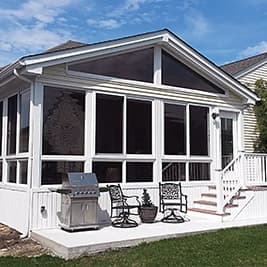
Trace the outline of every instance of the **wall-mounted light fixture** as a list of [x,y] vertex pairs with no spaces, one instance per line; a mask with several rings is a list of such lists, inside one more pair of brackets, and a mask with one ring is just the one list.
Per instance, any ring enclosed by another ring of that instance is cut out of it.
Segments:
[[215,120],[216,120],[217,117],[219,117],[219,113],[213,112],[211,115],[214,121]]

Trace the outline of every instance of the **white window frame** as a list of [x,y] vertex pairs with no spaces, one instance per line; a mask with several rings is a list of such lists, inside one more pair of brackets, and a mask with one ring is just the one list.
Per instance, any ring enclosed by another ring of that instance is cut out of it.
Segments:
[[[149,184],[154,183],[156,178],[155,167],[156,156],[155,155],[155,145],[156,141],[155,134],[155,99],[153,98],[133,95],[127,94],[120,94],[111,92],[93,91],[94,112],[92,120],[95,121],[93,128],[93,133],[94,139],[93,143],[94,145],[92,159],[92,171],[93,167],[93,162],[122,162],[122,181],[121,183],[130,187],[134,186],[138,183],[132,182],[133,183],[126,182],[126,162],[148,162],[152,163],[153,174],[152,177],[152,182],[142,182],[137,184],[145,185]],[[122,153],[96,153],[95,149],[96,125],[96,94],[109,95],[123,97],[123,138],[122,142],[123,148]],[[151,120],[152,126],[151,124],[152,130],[151,136],[152,148],[152,154],[127,154],[126,148],[127,136],[127,123],[126,119],[127,115],[127,99],[133,99],[142,101],[151,102],[151,116],[152,116]],[[111,183],[102,183],[105,184],[113,184]]]
[[[20,105],[20,99],[21,95],[27,92],[30,92],[30,107],[31,107],[32,97],[32,92],[31,88],[27,88],[22,90],[18,90],[17,92],[10,95],[3,99],[3,125],[2,134],[3,132],[2,139],[2,155],[3,173],[2,171],[3,176],[2,183],[7,185],[11,187],[15,186],[16,187],[26,188],[29,187],[30,179],[30,151],[31,141],[30,132],[29,130],[28,148],[28,152],[19,152],[20,144],[20,112],[21,114]],[[17,108],[16,131],[16,149],[15,154],[7,155],[7,143],[8,135],[7,137],[8,117],[8,99],[14,96],[16,96],[17,100]],[[21,179],[20,174],[20,161],[28,161],[27,170],[27,184],[20,184]],[[9,182],[9,178],[8,163],[10,161],[16,162],[16,183]],[[31,122],[31,108],[29,109],[29,129]]]
[[[164,100],[162,103],[162,127],[161,125],[162,131],[162,145],[161,166],[163,162],[170,162],[185,163],[185,174],[186,180],[181,182],[192,183],[192,184],[196,183],[211,182],[212,178],[212,161],[213,163],[212,156],[212,147],[213,133],[211,125],[211,115],[212,107],[208,105],[199,104],[187,102],[175,101]],[[166,155],[165,152],[165,104],[170,104],[182,106],[186,107],[185,119],[186,123],[186,155]],[[190,106],[204,107],[208,108],[207,126],[208,140],[208,156],[199,156],[190,154]],[[189,163],[210,163],[210,180],[193,181],[189,179]]]

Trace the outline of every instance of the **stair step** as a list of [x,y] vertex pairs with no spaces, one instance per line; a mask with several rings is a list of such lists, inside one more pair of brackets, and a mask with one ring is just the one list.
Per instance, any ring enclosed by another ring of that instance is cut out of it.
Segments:
[[201,197],[205,197],[216,198],[217,195],[214,193],[203,193],[202,192]]
[[227,208],[231,208],[238,207],[240,205],[236,204],[228,204],[224,207]]
[[219,216],[227,216],[231,214],[229,213],[225,213],[219,214],[215,211],[203,209],[197,208],[191,208],[187,210],[197,212],[208,214]]
[[234,196],[233,199],[234,200],[246,199],[246,196]]
[[213,201],[200,200],[196,200],[195,202],[194,200],[194,203],[199,204],[208,205],[213,206],[217,206],[217,203]]
[[208,188],[211,189],[216,189],[216,185],[209,185]]

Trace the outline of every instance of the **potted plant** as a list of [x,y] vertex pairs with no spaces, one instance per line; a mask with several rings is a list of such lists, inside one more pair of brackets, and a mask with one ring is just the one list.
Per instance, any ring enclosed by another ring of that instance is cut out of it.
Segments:
[[158,207],[153,204],[150,197],[149,192],[148,194],[147,189],[143,189],[142,202],[142,204],[140,208],[140,217],[142,222],[145,223],[153,223],[155,218],[157,214]]

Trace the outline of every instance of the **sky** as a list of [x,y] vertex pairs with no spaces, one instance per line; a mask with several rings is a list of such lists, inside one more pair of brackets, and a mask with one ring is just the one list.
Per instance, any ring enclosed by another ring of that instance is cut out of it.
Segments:
[[220,65],[267,51],[267,0],[169,0],[63,0],[9,0],[0,2],[0,67],[10,63],[23,56],[41,52],[68,40],[74,40],[87,43],[93,43],[137,34],[167,28],[216,64]]

